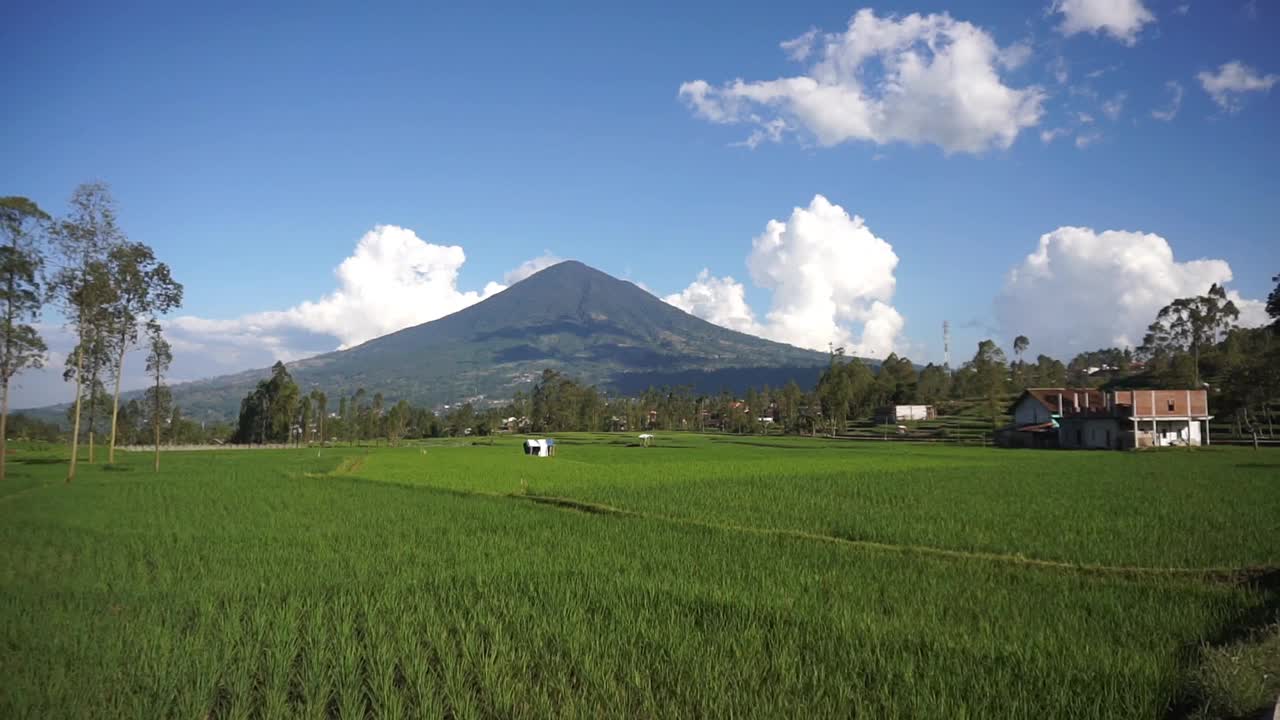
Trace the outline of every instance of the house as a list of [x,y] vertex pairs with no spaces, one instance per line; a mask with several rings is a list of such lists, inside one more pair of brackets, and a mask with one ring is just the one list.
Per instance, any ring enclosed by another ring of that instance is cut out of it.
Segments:
[[897,424],[903,421],[922,420],[929,420],[937,418],[933,405],[890,405],[877,410],[875,414],[875,423],[880,424]]
[[1095,449],[1128,449],[1149,447],[1196,446],[1209,443],[1207,394],[1205,390],[1126,390],[1110,392],[1088,388],[1033,388],[1025,391],[1014,404],[1012,425],[997,432],[997,444],[1008,447]]

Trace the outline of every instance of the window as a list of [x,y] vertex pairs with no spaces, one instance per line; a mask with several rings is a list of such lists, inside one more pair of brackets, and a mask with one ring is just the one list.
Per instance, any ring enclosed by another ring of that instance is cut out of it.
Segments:
[[1172,399],[1167,399],[1167,410],[1172,413],[1175,409],[1175,401]]

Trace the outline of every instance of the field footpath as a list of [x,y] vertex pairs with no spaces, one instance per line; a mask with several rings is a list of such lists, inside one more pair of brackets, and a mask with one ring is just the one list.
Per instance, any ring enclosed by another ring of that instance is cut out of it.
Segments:
[[[687,518],[634,510],[562,496],[435,487],[389,480],[390,484],[456,495],[516,500],[570,512],[642,519],[683,526],[817,542],[884,553],[892,553],[1011,565],[1054,571],[1121,577],[1151,577],[1180,578],[1232,584],[1280,586],[1280,566],[1157,567],[1132,565],[1104,565],[1035,558],[1014,554],[962,550],[915,544],[899,544],[867,540],[857,540],[796,529],[760,527]],[[389,481],[362,478],[357,475],[363,464],[362,458],[354,463],[345,461],[333,470],[325,473],[307,473],[309,477],[340,477],[362,481],[384,483]]]
[[570,511],[646,519],[675,524],[735,532],[793,538],[878,551],[1018,565],[1090,574],[1172,577],[1183,577],[1229,583],[1280,582],[1280,566],[1228,567],[1207,567],[1197,568],[1097,565],[1031,558],[1020,555],[959,550],[912,544],[896,544],[865,540],[855,540],[801,530],[758,527],[707,521],[629,510],[599,503],[586,502],[566,497],[509,493],[463,492],[469,494],[517,499]]

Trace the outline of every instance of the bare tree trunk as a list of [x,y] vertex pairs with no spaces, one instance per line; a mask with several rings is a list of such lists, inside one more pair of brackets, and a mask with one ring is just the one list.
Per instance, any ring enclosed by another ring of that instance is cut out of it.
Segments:
[[6,476],[7,430],[7,423],[9,392],[9,381],[6,377],[0,380],[0,481],[4,480]]
[[71,454],[68,472],[65,482],[70,484],[75,476],[77,461],[82,397],[83,341],[77,347],[76,374],[76,397],[74,407],[73,432],[71,442]]
[[114,397],[111,418],[111,424],[108,459],[108,463],[114,464],[114,453],[117,436],[117,427],[119,403],[121,388],[121,380],[123,372],[123,365],[125,353],[125,343],[122,341],[117,366],[114,393]]
[[154,471],[158,473],[160,462],[160,419],[159,415],[161,402],[160,389],[160,380],[159,373],[157,373],[154,397],[153,425],[154,437]]

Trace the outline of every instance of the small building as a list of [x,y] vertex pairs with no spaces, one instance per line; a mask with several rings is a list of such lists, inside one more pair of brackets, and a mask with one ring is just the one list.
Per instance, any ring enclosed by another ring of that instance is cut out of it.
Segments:
[[933,405],[890,405],[879,409],[875,412],[875,423],[880,424],[897,424],[904,421],[925,420],[931,420],[936,418],[936,413]]
[[555,443],[553,439],[526,439],[523,444],[524,455],[536,457],[553,457],[555,454]]
[[1013,424],[996,433],[996,443],[1006,447],[1093,449],[1129,449],[1150,447],[1195,446],[1209,443],[1207,392],[1203,390],[1129,390],[1109,392],[1088,388],[1033,388],[1025,391],[1013,405]]

